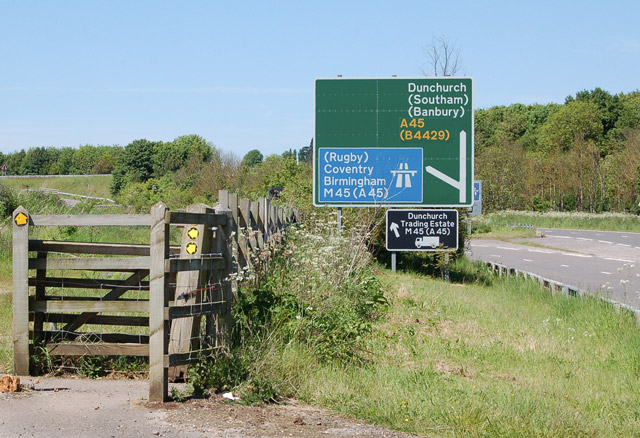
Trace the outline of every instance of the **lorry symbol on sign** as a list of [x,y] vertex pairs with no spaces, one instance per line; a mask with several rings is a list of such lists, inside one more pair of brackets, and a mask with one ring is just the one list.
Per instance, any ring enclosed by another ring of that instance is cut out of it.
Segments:
[[431,248],[435,248],[439,246],[440,242],[439,241],[439,237],[435,237],[424,236],[416,238],[415,242],[415,246],[418,248],[426,247],[430,246]]

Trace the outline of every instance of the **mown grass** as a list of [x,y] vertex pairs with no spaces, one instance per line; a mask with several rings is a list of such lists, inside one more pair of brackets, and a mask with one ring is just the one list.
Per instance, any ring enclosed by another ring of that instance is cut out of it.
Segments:
[[[474,275],[481,280],[462,284],[450,284],[413,274],[380,271],[380,276],[391,304],[387,315],[367,339],[367,360],[364,365],[318,362],[302,349],[287,345],[269,356],[274,374],[286,375],[289,383],[297,382],[296,396],[308,402],[328,407],[345,415],[424,436],[452,437],[509,436],[515,437],[640,436],[640,352],[640,330],[632,315],[616,312],[606,304],[591,298],[580,299],[551,295],[532,282],[513,278],[497,279],[487,272]],[[468,279],[482,267],[462,263],[457,272]]]
[[472,218],[472,228],[480,233],[484,233],[509,230],[522,225],[537,227],[558,228],[630,232],[640,232],[640,216],[624,213],[595,213],[573,212],[552,212],[502,211],[478,216]]
[[111,198],[109,189],[112,179],[110,175],[105,176],[84,176],[69,178],[71,177],[49,177],[45,178],[41,177],[25,178],[1,178],[0,183],[9,187],[17,191],[24,189],[43,189],[41,188],[55,189],[64,192],[87,196]]

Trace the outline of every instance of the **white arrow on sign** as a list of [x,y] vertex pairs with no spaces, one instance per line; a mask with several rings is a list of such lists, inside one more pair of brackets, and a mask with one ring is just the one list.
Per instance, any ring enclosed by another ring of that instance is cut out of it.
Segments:
[[400,235],[398,231],[399,227],[397,223],[393,222],[390,225],[390,230],[393,231],[397,239],[398,237],[399,239]]
[[463,203],[466,202],[466,132],[461,130],[460,135],[459,171],[460,179],[461,180],[457,181],[440,171],[431,166],[427,166],[425,170],[437,178],[459,190],[459,202]]

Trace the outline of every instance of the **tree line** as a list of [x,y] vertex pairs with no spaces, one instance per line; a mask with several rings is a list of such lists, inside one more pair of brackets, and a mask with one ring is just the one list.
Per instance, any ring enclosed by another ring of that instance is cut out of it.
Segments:
[[[508,209],[578,211],[622,211],[637,212],[640,199],[640,91],[613,95],[601,88],[569,95],[563,104],[546,104],[498,106],[475,110],[475,178],[483,180],[483,202],[485,211]],[[142,207],[158,200],[182,206],[194,201],[212,202],[219,189],[230,189],[250,198],[264,196],[270,186],[283,188],[282,196],[297,204],[311,205],[311,165],[313,144],[266,157],[256,148],[240,159],[233,154],[223,152],[199,135],[186,135],[169,142],[138,139],[125,146],[83,146],[76,148],[38,147],[8,154],[0,154],[0,161],[7,164],[9,174],[26,175],[63,174],[113,174],[111,193],[125,204]]]
[[520,209],[601,212],[606,211],[638,212],[640,173],[640,91],[613,95],[599,88],[590,91],[586,90],[566,98],[564,104],[548,104],[497,106],[475,111],[475,178],[483,180],[483,202],[485,210]]

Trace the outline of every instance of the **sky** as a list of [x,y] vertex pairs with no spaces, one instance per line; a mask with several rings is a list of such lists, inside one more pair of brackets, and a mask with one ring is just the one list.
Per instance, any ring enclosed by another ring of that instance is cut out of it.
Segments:
[[599,87],[613,94],[640,90],[640,4],[637,0],[603,1],[442,1],[345,1],[150,1],[37,1],[22,2],[0,0],[0,153],[43,146],[126,145],[135,140],[170,141],[182,135],[199,134],[220,150],[242,156],[254,148],[267,155],[307,146],[314,134],[314,82],[315,78],[354,77],[423,77],[430,64],[424,50],[440,35],[460,50],[461,75],[474,78],[474,108],[521,103],[563,103],[566,96]]

